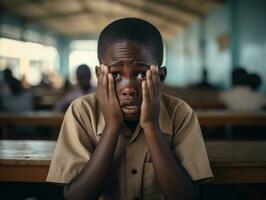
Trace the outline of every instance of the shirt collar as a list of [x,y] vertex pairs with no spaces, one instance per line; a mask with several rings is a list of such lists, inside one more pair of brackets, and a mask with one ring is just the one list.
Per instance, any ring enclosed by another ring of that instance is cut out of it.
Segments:
[[[159,125],[162,132],[163,133],[168,135],[172,135],[172,125],[170,117],[165,105],[165,104],[161,98],[160,101],[160,108]],[[99,112],[98,117],[97,124],[97,128],[96,133],[97,135],[101,135],[103,131],[105,124],[104,118],[102,112]]]

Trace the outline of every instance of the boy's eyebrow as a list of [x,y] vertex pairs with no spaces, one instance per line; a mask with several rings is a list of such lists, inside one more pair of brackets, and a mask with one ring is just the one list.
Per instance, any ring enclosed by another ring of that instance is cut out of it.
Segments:
[[134,66],[141,66],[145,67],[150,68],[150,65],[146,63],[139,61],[133,61],[132,64]]
[[114,61],[116,62],[112,63],[109,65],[107,66],[112,67],[118,66],[124,63],[122,62],[124,61]]

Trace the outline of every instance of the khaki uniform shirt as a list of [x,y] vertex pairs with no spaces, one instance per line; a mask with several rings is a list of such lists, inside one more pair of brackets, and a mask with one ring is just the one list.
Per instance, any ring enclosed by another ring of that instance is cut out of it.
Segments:
[[[104,119],[99,107],[96,92],[77,99],[70,106],[65,115],[47,178],[47,182],[68,183],[76,176],[77,176],[84,166],[89,160],[99,141],[105,125]],[[138,125],[133,134],[129,129],[121,130],[115,154],[115,167],[111,174],[115,174],[115,180],[112,181],[112,186],[108,187],[108,198],[100,197],[103,199],[137,199],[150,200],[163,199],[159,186],[156,180],[154,169],[142,129]],[[159,124],[164,137],[167,141],[174,155],[190,176],[193,181],[198,181],[213,177],[198,121],[196,115],[188,105],[179,99],[161,93],[160,104],[160,113]]]

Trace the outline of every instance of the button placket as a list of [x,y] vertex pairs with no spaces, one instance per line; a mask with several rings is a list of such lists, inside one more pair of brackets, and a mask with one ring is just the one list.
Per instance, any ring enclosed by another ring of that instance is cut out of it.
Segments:
[[136,198],[140,199],[141,194],[141,187],[143,168],[144,161],[146,154],[147,150],[147,146],[145,142],[144,134],[140,133],[137,137],[135,141],[128,144],[127,149],[127,183],[128,199],[132,199]]

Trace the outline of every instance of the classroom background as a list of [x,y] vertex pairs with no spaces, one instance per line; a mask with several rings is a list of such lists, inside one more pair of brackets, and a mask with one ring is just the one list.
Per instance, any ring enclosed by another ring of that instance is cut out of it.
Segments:
[[164,65],[168,69],[167,77],[161,91],[185,100],[195,111],[199,120],[215,179],[209,183],[200,185],[199,195],[202,200],[217,199],[266,199],[266,52],[266,0],[115,0],[0,0],[0,199],[62,199],[62,187],[45,183],[45,179],[64,113],[70,102],[79,96],[96,91],[97,81],[95,74],[95,66],[99,65],[97,58],[97,39],[100,32],[110,22],[123,17],[136,17],[144,19],[155,25],[161,32],[164,42]]

